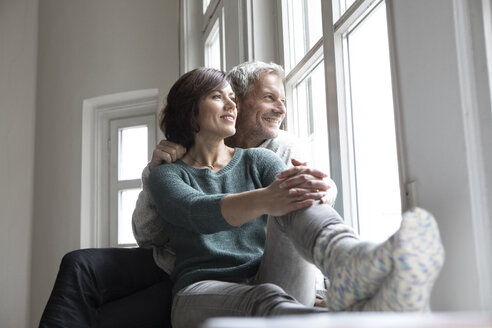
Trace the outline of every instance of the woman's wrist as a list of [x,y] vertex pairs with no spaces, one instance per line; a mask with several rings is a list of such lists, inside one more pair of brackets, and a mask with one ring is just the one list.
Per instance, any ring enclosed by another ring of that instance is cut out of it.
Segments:
[[253,190],[235,194],[230,194],[225,196],[222,201],[221,208],[222,214],[227,223],[233,226],[239,226],[255,219],[263,214],[267,214],[268,207],[265,192],[265,188],[261,188],[259,189]]

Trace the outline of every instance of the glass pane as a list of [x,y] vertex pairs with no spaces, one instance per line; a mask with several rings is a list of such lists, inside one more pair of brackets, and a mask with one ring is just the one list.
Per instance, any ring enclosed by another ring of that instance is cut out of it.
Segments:
[[119,155],[118,168],[118,180],[123,180],[136,179],[140,178],[143,168],[147,165],[148,159],[148,130],[147,126],[136,126],[132,127],[118,128]]
[[136,244],[133,233],[132,228],[132,215],[135,208],[136,202],[141,189],[140,188],[136,189],[128,189],[119,191],[118,204],[118,235],[117,239],[119,244]]
[[205,44],[205,66],[211,68],[215,68],[221,70],[221,54],[220,49],[219,26],[219,22],[218,19],[215,23]]
[[202,0],[203,6],[203,13],[205,14],[210,3],[210,0]]
[[319,41],[322,36],[322,27],[321,4],[321,0],[289,0],[287,8],[288,8],[290,45],[291,68],[295,66],[314,45]]
[[354,29],[347,36],[346,43],[348,58],[350,89],[350,95],[353,130],[353,134],[359,229],[362,239],[376,241],[382,241],[391,235],[399,226],[401,219],[401,206],[395,129],[387,25],[384,1]]
[[355,1],[356,0],[337,0],[339,1],[334,1],[332,2],[333,12],[334,17],[333,18],[334,24],[338,20]]
[[297,84],[294,90],[294,94],[296,99],[296,112],[294,118],[296,126],[295,129],[296,133],[308,147],[303,148],[305,158],[300,160],[309,162],[311,165],[329,173],[328,136],[325,95],[325,89],[324,66],[322,60],[306,77]]

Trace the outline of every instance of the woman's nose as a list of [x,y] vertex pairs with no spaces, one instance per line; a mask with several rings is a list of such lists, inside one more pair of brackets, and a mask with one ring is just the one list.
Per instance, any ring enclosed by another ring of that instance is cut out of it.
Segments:
[[231,99],[230,98],[226,98],[225,105],[225,106],[229,108],[231,107],[235,108],[233,107],[236,107],[236,103]]

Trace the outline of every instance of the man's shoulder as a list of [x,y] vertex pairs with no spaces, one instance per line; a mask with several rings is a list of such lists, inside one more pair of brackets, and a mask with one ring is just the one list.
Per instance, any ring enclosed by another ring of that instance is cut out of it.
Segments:
[[265,147],[261,147],[253,148],[242,149],[242,155],[247,158],[249,159],[256,160],[266,157],[276,156],[274,152],[273,152],[269,149]]
[[296,152],[298,141],[297,137],[290,133],[284,130],[279,130],[277,137],[270,139],[265,140],[260,146],[260,147],[268,149],[274,152],[282,159],[284,163],[288,166],[290,165],[290,161],[292,157]]
[[297,137],[287,131],[283,130],[279,130],[277,137],[265,140],[265,141],[259,146],[263,148],[272,149],[271,150],[283,147],[285,148],[286,147],[290,148],[294,146],[298,143],[298,141]]

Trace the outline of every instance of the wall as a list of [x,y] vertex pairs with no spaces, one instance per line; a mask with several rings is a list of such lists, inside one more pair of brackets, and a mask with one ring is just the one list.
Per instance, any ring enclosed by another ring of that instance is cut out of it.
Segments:
[[33,189],[35,117],[37,26],[37,0],[1,0],[0,5],[0,228],[0,325],[7,328],[27,327],[28,319],[31,248],[31,236]]
[[[480,310],[485,307],[480,298],[480,293],[485,286],[479,283],[480,274],[478,268],[481,261],[477,256],[477,237],[473,222],[478,218],[473,216],[473,186],[466,157],[470,150],[463,114],[471,109],[464,107],[460,78],[457,39],[452,1],[407,1],[393,1],[394,30],[396,42],[396,64],[398,75],[400,109],[402,114],[402,123],[408,181],[416,180],[418,205],[431,211],[437,219],[446,251],[446,261],[433,292],[432,303],[433,309],[450,311],[463,310]],[[485,61],[478,66],[485,67]]]
[[178,10],[178,1],[145,0],[141,1],[125,0],[93,0],[77,1],[43,0],[40,5],[39,16],[38,94],[37,101],[34,211],[32,255],[32,270],[31,325],[36,327],[53,285],[61,258],[67,252],[80,247],[80,230],[82,103],[85,99],[118,92],[154,88],[159,88],[162,98],[179,75]]

